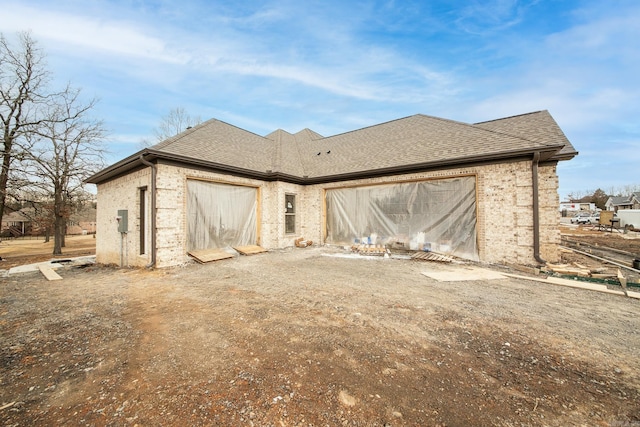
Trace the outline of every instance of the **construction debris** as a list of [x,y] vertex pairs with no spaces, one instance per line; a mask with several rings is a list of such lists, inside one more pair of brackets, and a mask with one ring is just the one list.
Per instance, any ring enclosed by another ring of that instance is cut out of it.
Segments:
[[432,261],[446,263],[450,263],[454,261],[454,258],[450,256],[433,252],[417,252],[412,255],[411,259],[425,261]]
[[572,265],[568,264],[555,264],[547,263],[546,265],[547,269],[555,273],[566,275],[578,276],[583,277],[590,277],[592,273],[587,267],[577,264]]
[[632,298],[640,299],[640,293],[636,292],[627,292],[625,288],[623,292],[613,289],[609,289],[606,285],[586,282],[578,280],[565,279],[551,276],[544,278],[537,278],[506,273],[501,273],[506,276],[514,278],[558,285],[582,289],[592,290],[610,294],[625,295]]
[[627,289],[627,279],[622,273],[620,269],[618,267],[617,273],[617,277],[622,287],[625,296],[628,296]]
[[233,247],[236,251],[243,255],[250,255],[267,252],[267,250],[257,245],[249,245],[247,246],[243,246]]
[[51,267],[44,265],[39,265],[39,267],[38,267],[41,272],[49,281],[62,280],[62,277],[55,272]]
[[312,245],[313,243],[314,242],[310,240],[306,240],[302,237],[299,238],[294,241],[296,247],[304,248]]
[[227,252],[222,249],[206,249],[204,250],[197,250],[188,252],[188,256],[189,255],[194,258],[197,262],[201,263],[205,263],[225,259],[233,258],[235,256],[232,254]]
[[377,244],[361,244],[359,245],[355,245],[351,247],[352,251],[362,255],[383,256],[390,253],[383,245]]

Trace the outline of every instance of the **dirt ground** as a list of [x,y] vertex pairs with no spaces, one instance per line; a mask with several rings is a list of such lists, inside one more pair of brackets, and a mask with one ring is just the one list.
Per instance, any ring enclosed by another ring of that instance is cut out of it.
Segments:
[[403,259],[351,258],[332,248],[311,248],[276,251],[207,264],[153,271],[96,266],[60,269],[61,281],[48,282],[38,272],[0,278],[0,424],[7,426],[57,425],[132,426],[485,426],[640,426],[640,301],[615,295],[555,286],[516,278],[439,282],[421,273],[477,268],[469,264],[441,264]]
[[623,232],[617,231],[611,232],[603,231],[599,231],[594,227],[589,225],[573,226],[564,225],[560,227],[561,235],[573,240],[621,250],[637,254],[640,258],[640,232]]
[[[594,227],[589,225],[579,226],[565,226],[560,227],[562,237],[568,239],[573,242],[580,242],[602,248],[609,248],[625,252],[629,254],[635,254],[635,259],[640,259],[640,232],[626,232],[628,233],[599,231]],[[563,251],[561,254],[561,262],[570,265],[581,265],[608,274],[616,276],[620,266],[614,264],[604,263],[592,257],[569,251]],[[623,268],[621,271],[626,278],[632,283],[640,287],[640,274]],[[629,257],[626,263],[631,267],[631,261],[633,257]],[[611,254],[610,258],[617,259],[616,254]]]

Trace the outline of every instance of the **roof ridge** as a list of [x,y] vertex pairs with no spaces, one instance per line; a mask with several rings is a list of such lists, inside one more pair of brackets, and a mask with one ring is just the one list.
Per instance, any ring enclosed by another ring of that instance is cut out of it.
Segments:
[[417,115],[426,117],[438,120],[457,124],[471,127],[482,131],[494,133],[518,139],[536,144],[543,147],[553,147],[553,145],[549,145],[526,138],[521,136],[506,132],[497,131],[493,129],[486,129],[482,127],[477,126],[478,124],[491,122],[492,121],[501,120],[523,116],[529,114],[533,114],[541,112],[539,110],[538,112],[534,112],[517,115],[500,119],[493,120],[486,122],[474,123],[472,124],[468,123],[445,118],[443,118],[421,114],[417,114]]
[[487,123],[504,120],[529,115],[537,114],[545,112],[548,113],[548,110],[544,109],[546,110],[541,110],[525,113],[509,116],[490,120],[473,123],[472,125],[477,125]]
[[555,147],[559,144],[551,145],[540,142],[527,138],[521,136],[506,132],[496,130],[492,129],[485,129],[480,127],[476,127],[474,124],[469,126],[475,127],[480,130],[493,133],[515,138],[532,143],[537,145],[541,148],[547,147],[552,148],[550,147]]
[[[532,139],[511,133],[507,131],[503,131],[481,127],[480,125],[523,117],[525,116],[543,113],[547,113],[547,115],[553,119],[548,110],[541,110],[537,111],[531,112],[490,120],[488,121],[478,122],[471,125],[480,129],[491,132],[516,138],[536,144],[537,144],[543,147],[554,147],[558,144],[552,145],[541,142],[535,141]],[[564,134],[558,125],[558,128],[563,135]]]
[[280,130],[276,130],[269,135],[274,135],[275,139],[266,138],[274,142],[275,146],[274,147],[273,154],[271,162],[272,171],[277,171],[281,169],[282,163],[282,143],[283,137],[282,139],[283,133],[281,132],[287,132]]
[[263,137],[268,139],[272,139],[271,136],[281,135],[282,133],[286,134],[291,135],[291,133],[287,131],[280,128],[277,129],[271,132],[264,136]]
[[305,134],[309,136],[309,141],[314,141],[325,138],[325,137],[317,132],[316,132],[312,130],[307,127],[295,133],[294,136],[297,136],[304,133]]
[[180,140],[194,132],[211,124],[216,122],[236,129],[259,137],[263,139],[269,139],[263,136],[235,125],[229,123],[215,118],[213,118],[194,126],[188,128],[174,136],[168,138],[161,142],[150,147],[155,150],[159,149],[164,148]]
[[[296,152],[297,153],[300,166],[303,172],[303,177],[308,175],[307,169],[306,167],[306,163],[303,159],[302,153],[300,147],[301,143],[299,142],[298,138],[295,137],[297,135],[302,131],[297,132],[299,133],[294,134],[294,139],[295,146]],[[306,128],[302,130],[304,131],[305,129],[308,130],[310,129]]]
[[[415,114],[413,115],[412,115],[396,119],[390,120],[380,123],[363,127],[361,128],[348,131],[328,136],[323,136],[322,140],[323,139],[327,139],[351,133],[358,132],[363,130],[372,128],[403,120],[418,116],[421,116],[421,114]],[[314,140],[317,141],[319,140]]]

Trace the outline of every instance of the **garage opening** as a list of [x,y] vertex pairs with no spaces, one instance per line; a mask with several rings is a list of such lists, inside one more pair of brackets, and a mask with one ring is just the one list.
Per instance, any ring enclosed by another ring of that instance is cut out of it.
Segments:
[[478,260],[476,230],[476,180],[474,176],[455,178],[336,189],[327,189],[326,194],[326,242],[330,244],[351,245],[360,243],[384,245],[388,247],[432,251],[448,254],[471,260]]
[[257,188],[194,180],[187,180],[187,251],[251,245],[257,244]]

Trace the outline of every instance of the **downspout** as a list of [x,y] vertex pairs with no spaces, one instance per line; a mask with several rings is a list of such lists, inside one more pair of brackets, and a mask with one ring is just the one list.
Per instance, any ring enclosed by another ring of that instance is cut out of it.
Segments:
[[534,257],[537,262],[541,264],[546,264],[545,260],[540,257],[540,226],[539,203],[538,174],[538,165],[540,157],[540,152],[535,152],[533,157],[532,166],[532,179],[533,201],[533,241]]
[[151,259],[150,263],[146,265],[146,268],[151,268],[155,266],[156,262],[156,194],[157,186],[156,188],[157,166],[143,158],[145,154],[141,154],[139,158],[142,163],[147,166],[151,168]]

